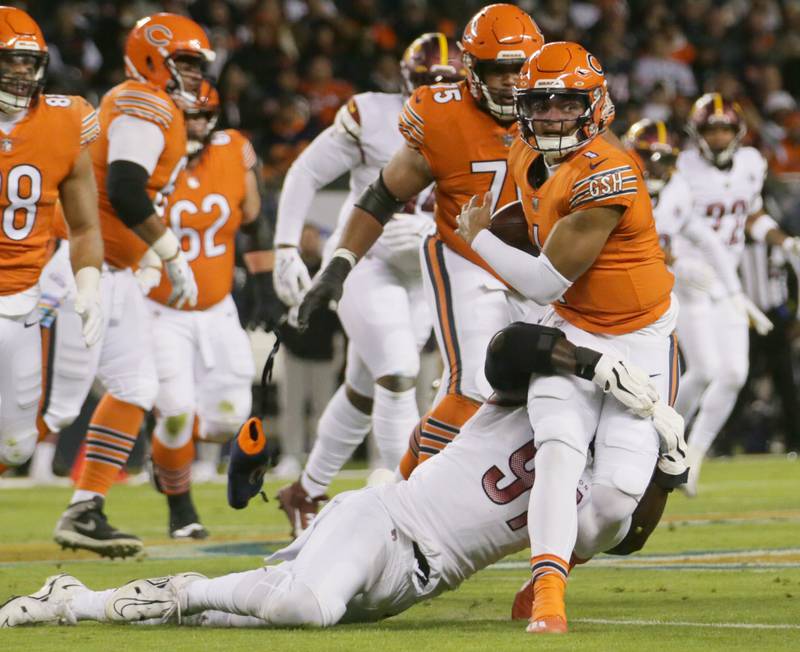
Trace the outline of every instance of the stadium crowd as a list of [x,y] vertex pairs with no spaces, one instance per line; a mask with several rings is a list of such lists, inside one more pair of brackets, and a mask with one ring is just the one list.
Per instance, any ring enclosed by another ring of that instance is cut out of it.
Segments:
[[[457,38],[467,17],[483,4],[474,0],[176,0],[164,2],[87,0],[58,2],[33,0],[16,4],[28,10],[42,26],[50,46],[49,91],[84,95],[95,105],[106,90],[124,78],[122,54],[125,34],[139,17],[160,9],[189,15],[207,29],[218,57],[208,72],[218,78],[222,105],[220,126],[240,129],[251,139],[262,162],[263,181],[271,192],[267,202],[274,205],[286,171],[305,146],[332,121],[337,109],[351,94],[369,90],[395,92],[402,86],[398,60],[407,44],[421,32],[437,30]],[[622,1],[523,0],[517,4],[533,15],[548,41],[564,39],[581,42],[602,61],[618,113],[613,128],[618,134],[643,117],[662,120],[677,133],[682,133],[693,100],[703,92],[718,91],[741,104],[749,128],[745,143],[758,147],[769,161],[771,173],[766,187],[769,211],[792,233],[800,232],[800,4],[795,0],[742,0]],[[777,390],[768,383],[750,383],[741,398],[744,418],[732,419],[727,432],[751,451],[765,450],[776,429],[789,449],[800,449],[800,417],[792,373],[781,375]],[[790,285],[789,305],[771,306],[784,324],[778,344],[754,346],[753,375],[768,376],[776,356],[786,362],[782,346],[796,334],[794,273],[774,268],[763,273]],[[731,436],[718,439],[721,450],[732,450]],[[784,401],[764,400],[779,394]]]

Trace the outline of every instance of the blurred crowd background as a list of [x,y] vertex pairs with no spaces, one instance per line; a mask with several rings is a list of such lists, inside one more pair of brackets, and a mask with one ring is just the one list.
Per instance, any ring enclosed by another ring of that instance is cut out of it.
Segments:
[[[126,31],[143,15],[162,10],[187,14],[207,28],[218,57],[209,73],[218,79],[222,105],[221,126],[241,129],[251,138],[263,162],[263,176],[273,207],[286,171],[300,151],[332,121],[338,107],[355,91],[401,91],[398,60],[405,47],[420,33],[438,30],[458,38],[467,19],[485,3],[474,0],[170,0],[164,2],[87,0],[33,0],[16,4],[29,11],[42,26],[51,48],[48,90],[82,95],[97,104],[103,92],[124,78],[122,54]],[[604,66],[618,114],[613,128],[619,134],[640,117],[663,119],[681,134],[693,100],[702,92],[717,91],[741,104],[749,126],[746,143],[759,148],[770,162],[766,209],[793,234],[800,231],[800,0],[521,0],[518,4],[532,15],[548,40],[575,40],[594,53]],[[763,273],[786,288],[767,310],[781,321],[780,340],[754,343],[753,376],[718,447],[723,453],[740,444],[753,453],[774,446],[800,450],[800,419],[796,389],[800,366],[790,353],[797,334],[797,275],[780,260]],[[775,378],[776,361],[783,365],[783,372]]]

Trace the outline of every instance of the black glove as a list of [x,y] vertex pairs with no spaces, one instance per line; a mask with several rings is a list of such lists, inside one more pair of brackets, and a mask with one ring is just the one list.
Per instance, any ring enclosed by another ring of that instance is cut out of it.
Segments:
[[272,281],[272,272],[263,272],[252,275],[253,291],[253,307],[247,324],[249,328],[255,328],[262,327],[268,331],[274,330],[279,324],[286,310],[285,306],[278,298],[275,292]]
[[314,313],[321,309],[329,308],[331,304],[338,302],[342,295],[344,281],[352,268],[350,262],[342,257],[334,256],[326,267],[314,280],[311,287],[301,303],[298,312],[298,326],[300,330],[305,330],[308,326],[310,320]]

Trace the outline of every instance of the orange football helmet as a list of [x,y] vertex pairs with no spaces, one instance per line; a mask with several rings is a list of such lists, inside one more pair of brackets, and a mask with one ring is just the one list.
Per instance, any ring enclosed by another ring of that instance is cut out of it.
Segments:
[[525,61],[544,44],[544,37],[536,24],[528,14],[516,6],[508,4],[491,4],[474,15],[465,28],[460,44],[463,54],[463,61],[468,73],[467,79],[471,93],[478,103],[500,121],[510,121],[514,119],[513,95],[494,97],[484,80],[488,72],[512,70],[516,73]]
[[669,131],[664,122],[650,119],[644,119],[637,122],[630,127],[622,139],[626,149],[638,156],[642,163],[644,177],[650,196],[656,196],[668,182],[675,169],[677,158],[680,151],[677,137]]
[[[561,156],[582,147],[607,128],[614,116],[613,104],[608,96],[605,76],[599,61],[579,44],[570,42],[556,42],[545,45],[524,63],[515,88],[516,111],[520,126],[520,137],[537,151]],[[566,123],[574,123],[573,129]]]
[[202,117],[206,119],[205,125],[189,124],[187,120],[187,155],[192,156],[200,152],[207,143],[216,125],[220,108],[220,101],[218,92],[212,82],[204,78],[197,93],[195,102],[185,107],[183,113],[187,119]]
[[454,40],[447,38],[442,32],[433,32],[423,34],[413,41],[405,51],[400,63],[404,91],[408,96],[419,86],[440,83],[454,83],[460,81],[466,77],[466,72],[458,45]]
[[47,45],[38,24],[24,11],[14,7],[0,6],[0,111],[7,113],[15,113],[27,108],[42,90],[48,60]]
[[[730,164],[732,158],[742,141],[747,131],[744,115],[737,102],[725,99],[720,93],[713,92],[705,94],[696,100],[689,114],[687,129],[691,137],[697,145],[702,156],[716,167],[725,167]],[[704,130],[720,125],[729,127],[734,135],[732,140],[728,146],[719,151],[713,149],[703,135]]]
[[[169,13],[157,13],[139,20],[129,34],[126,42],[124,58],[127,76],[136,80],[149,82],[173,95],[188,106],[195,101],[198,87],[202,78],[202,71],[206,64],[212,62],[215,56],[207,36],[199,24],[186,17]],[[189,74],[180,72],[176,63],[182,59],[187,59],[198,64],[196,72]]]

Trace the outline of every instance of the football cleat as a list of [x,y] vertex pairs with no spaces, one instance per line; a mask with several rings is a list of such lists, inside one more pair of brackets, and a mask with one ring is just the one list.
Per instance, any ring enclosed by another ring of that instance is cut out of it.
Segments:
[[209,535],[208,530],[199,522],[194,522],[183,526],[174,528],[170,530],[170,537],[174,539],[192,539],[199,540],[206,539]]
[[143,545],[140,539],[134,535],[121,532],[109,524],[103,510],[104,500],[98,495],[89,500],[83,501],[70,505],[61,516],[54,531],[54,540],[64,548],[89,550],[105,557],[127,557],[136,555],[142,551]]
[[175,622],[180,624],[182,608],[180,592],[188,584],[199,579],[207,579],[202,574],[189,572],[165,577],[134,580],[116,589],[107,600],[105,606],[106,617],[112,622],[137,622],[152,621],[159,623]]
[[0,628],[7,628],[45,623],[58,624],[62,619],[62,613],[58,605],[29,596],[14,596],[0,606]]
[[169,537],[176,539],[204,539],[209,536],[209,532],[202,524],[191,497],[191,493],[187,491],[186,493],[167,496],[169,511]]
[[252,417],[245,422],[232,442],[228,473],[228,481],[227,492],[229,505],[235,509],[241,509],[247,506],[250,500],[262,491],[264,474],[267,468],[269,459],[263,427],[260,418]]
[[290,533],[292,537],[296,538],[311,525],[318,512],[320,503],[327,501],[329,497],[324,494],[317,497],[309,497],[299,480],[279,490],[276,497],[279,502],[280,509],[284,511],[290,523],[291,529]]
[[548,616],[531,621],[527,627],[525,632],[536,634],[563,634],[568,632],[566,620],[559,616]]
[[47,578],[42,588],[29,596],[44,602],[49,602],[61,610],[60,624],[76,624],[77,621],[71,610],[71,600],[78,593],[89,591],[88,587],[72,575],[62,573]]
[[529,620],[533,609],[534,598],[533,587],[533,579],[531,576],[516,593],[512,608],[511,616],[512,620]]

